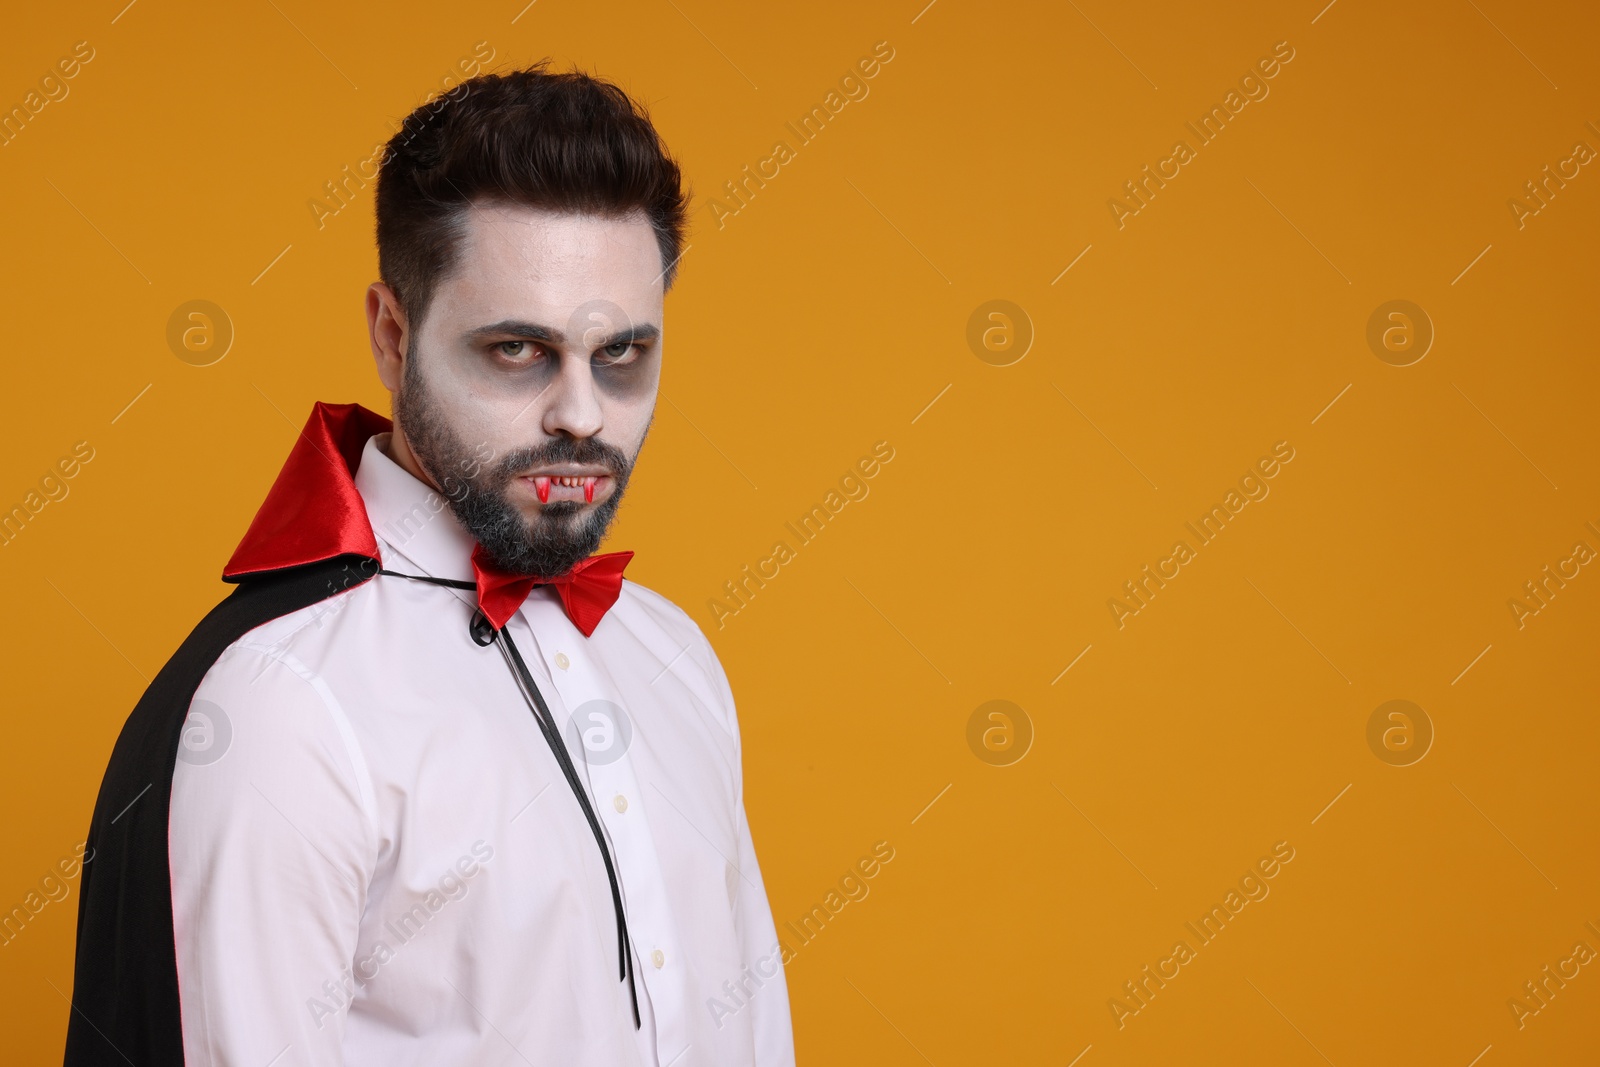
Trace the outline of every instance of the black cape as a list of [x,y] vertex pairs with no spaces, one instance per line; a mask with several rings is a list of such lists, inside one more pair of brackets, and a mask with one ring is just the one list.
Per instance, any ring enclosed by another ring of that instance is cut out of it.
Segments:
[[73,996],[64,1060],[66,1067],[181,1067],[184,1063],[168,846],[170,791],[185,719],[199,683],[228,646],[258,626],[331,597],[378,574],[378,561],[348,553],[324,561],[248,577],[198,624],[144,692],[115,744],[93,813],[81,876]]

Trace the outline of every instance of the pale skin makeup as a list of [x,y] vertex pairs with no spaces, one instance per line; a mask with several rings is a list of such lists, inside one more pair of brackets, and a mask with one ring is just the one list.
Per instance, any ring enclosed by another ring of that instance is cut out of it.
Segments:
[[[656,236],[643,214],[619,218],[554,212],[524,205],[478,202],[468,208],[465,233],[452,274],[439,281],[420,326],[410,323],[387,283],[374,282],[365,295],[370,342],[380,380],[392,395],[400,390],[410,352],[423,355],[417,367],[436,412],[458,437],[489,457],[546,445],[557,437],[595,438],[636,459],[649,426],[659,386],[664,320],[663,262]],[[546,521],[575,523],[617,490],[616,479],[596,464],[556,464],[518,472],[507,488],[507,498],[530,524]],[[398,415],[386,454],[416,478],[442,490],[416,458]],[[544,508],[559,501],[574,502],[546,519]]]

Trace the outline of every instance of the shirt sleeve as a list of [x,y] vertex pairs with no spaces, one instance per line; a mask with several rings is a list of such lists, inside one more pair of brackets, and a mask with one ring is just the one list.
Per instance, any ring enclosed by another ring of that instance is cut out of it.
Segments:
[[707,640],[706,653],[713,668],[711,673],[721,692],[734,742],[735,760],[734,764],[739,876],[734,918],[743,962],[764,981],[748,1004],[752,1015],[756,1067],[793,1067],[795,1060],[791,1013],[780,944],[755,850],[744,801],[742,743],[731,686],[717,656]]
[[375,849],[372,794],[358,747],[339,706],[321,679],[286,652],[237,644],[220,657],[197,691],[187,717],[172,784],[169,847],[184,1058],[193,1067],[334,1067],[343,1063],[341,1045],[354,983],[352,969]]
[[765,981],[750,1002],[755,1051],[754,1063],[759,1067],[793,1067],[795,1059],[790,1009],[781,948],[774,925],[742,801],[738,811],[740,866],[749,883],[741,878],[735,918],[740,937],[742,953],[747,965]]

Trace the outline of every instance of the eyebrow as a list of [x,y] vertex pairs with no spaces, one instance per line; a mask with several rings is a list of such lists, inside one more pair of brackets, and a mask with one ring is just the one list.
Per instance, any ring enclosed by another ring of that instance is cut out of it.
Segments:
[[[566,338],[562,331],[537,323],[511,319],[474,328],[465,335],[469,341],[478,341],[491,336],[506,336],[558,345],[565,344]],[[619,343],[656,340],[662,331],[655,324],[643,323],[627,327],[606,338],[594,347],[602,348]]]

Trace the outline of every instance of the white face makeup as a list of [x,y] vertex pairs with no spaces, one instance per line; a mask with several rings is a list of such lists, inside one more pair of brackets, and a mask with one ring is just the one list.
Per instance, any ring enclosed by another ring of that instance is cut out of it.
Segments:
[[[367,301],[380,377],[396,395],[395,459],[457,503],[470,486],[479,498],[457,513],[487,547],[505,546],[511,512],[520,517],[527,539],[542,544],[537,569],[554,565],[598,542],[613,515],[653,415],[660,374],[664,301],[662,256],[654,232],[642,215],[621,219],[558,213],[517,205],[479,203],[469,210],[454,272],[439,282],[419,330],[410,330],[384,284],[374,285]],[[497,532],[477,528],[473,522],[497,525]]]

